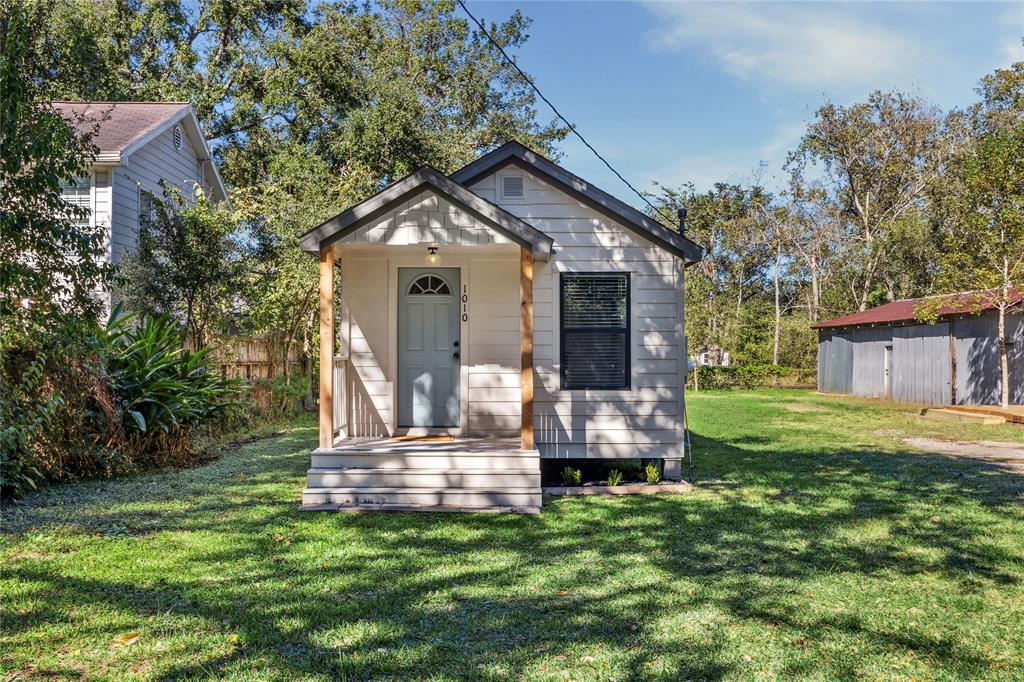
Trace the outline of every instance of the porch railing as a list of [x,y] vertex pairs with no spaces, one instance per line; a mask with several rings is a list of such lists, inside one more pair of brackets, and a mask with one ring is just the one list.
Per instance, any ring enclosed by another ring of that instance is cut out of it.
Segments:
[[334,357],[333,366],[333,424],[336,437],[345,438],[348,434],[349,427],[348,418],[348,379],[347,375],[349,355],[338,355]]

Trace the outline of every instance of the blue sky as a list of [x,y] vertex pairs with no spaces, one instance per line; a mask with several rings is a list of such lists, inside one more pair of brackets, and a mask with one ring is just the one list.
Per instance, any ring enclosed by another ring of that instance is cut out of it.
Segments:
[[[637,188],[650,189],[654,180],[673,186],[689,180],[704,190],[714,182],[751,180],[760,161],[767,162],[766,182],[780,175],[786,152],[795,146],[805,123],[826,98],[841,104],[863,100],[871,90],[897,88],[922,96],[945,109],[971,104],[979,77],[1024,57],[1024,3],[942,2],[751,2],[501,2],[466,0],[476,17],[498,21],[517,8],[533,19],[528,43],[516,53],[517,59],[559,109]],[[574,137],[562,143],[564,166],[635,206],[639,201]],[[551,114],[541,102],[542,117]]]

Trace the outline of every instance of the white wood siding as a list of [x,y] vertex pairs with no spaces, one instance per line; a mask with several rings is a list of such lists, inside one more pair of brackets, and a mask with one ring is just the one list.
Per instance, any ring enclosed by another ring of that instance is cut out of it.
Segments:
[[[683,330],[682,263],[663,249],[526,171],[516,168],[499,171],[475,183],[470,189],[554,237],[554,254],[548,263],[536,263],[534,290],[535,430],[537,444],[542,457],[678,457],[682,455],[683,382],[685,377],[685,342]],[[627,390],[560,390],[559,275],[563,272],[630,272],[631,318],[631,388]],[[523,174],[526,194],[522,200],[503,202],[495,190],[503,174]],[[496,390],[491,400],[518,394],[518,387]]]
[[469,384],[468,403],[468,429],[471,433],[506,436],[518,436],[521,419],[519,287],[519,259],[517,253],[505,256],[470,260],[470,285],[467,293],[470,298],[469,335],[466,345]]
[[130,155],[124,165],[112,169],[112,204],[111,211],[112,241],[111,256],[114,263],[120,263],[127,252],[133,250],[137,246],[139,188],[152,192],[158,198],[163,197],[159,180],[164,180],[180,188],[184,197],[192,197],[197,184],[208,192],[209,187],[204,181],[201,167],[194,147],[200,142],[191,140],[183,125],[183,143],[181,150],[175,149],[173,142],[173,126]]
[[372,224],[362,227],[343,239],[342,243],[362,242],[395,245],[410,245],[435,243],[443,245],[509,244],[513,241],[490,228],[432,191],[424,191]]
[[[460,430],[469,435],[516,436],[520,429],[519,248],[513,245],[464,247],[449,245],[441,249],[442,267],[458,267],[464,288],[466,318],[461,324]],[[398,305],[397,270],[402,267],[423,267],[424,247],[361,243],[341,246],[342,313],[338,322],[343,354],[347,346],[351,361],[348,395],[352,406],[350,436],[384,436],[401,427],[396,423],[395,390],[397,376],[396,338]]]

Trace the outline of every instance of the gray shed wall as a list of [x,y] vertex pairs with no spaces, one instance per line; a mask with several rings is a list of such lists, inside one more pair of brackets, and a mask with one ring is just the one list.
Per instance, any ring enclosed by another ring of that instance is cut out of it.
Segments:
[[[1000,402],[1001,382],[997,334],[998,326],[998,316],[995,312],[976,316],[962,316],[953,320],[954,333],[957,339],[957,404],[996,404]],[[1008,349],[1010,384],[1011,389],[1010,402],[1014,404],[1024,404],[1024,316],[1017,313],[1007,316],[1008,340],[1015,342]]]
[[[952,402],[952,361],[951,330],[956,339],[956,392],[958,404],[994,404],[999,402],[1001,382],[997,338],[997,313],[991,312],[980,315],[965,315],[932,325],[883,326],[820,330],[819,334],[818,391],[876,398],[885,398],[885,347],[892,346],[892,400],[942,406]],[[1008,338],[1013,342],[1009,349],[1010,399],[1011,404],[1024,404],[1024,314],[1016,312],[1007,316]]]

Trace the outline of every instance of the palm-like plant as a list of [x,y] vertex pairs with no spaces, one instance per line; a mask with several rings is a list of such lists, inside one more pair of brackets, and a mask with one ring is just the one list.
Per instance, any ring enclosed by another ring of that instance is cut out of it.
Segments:
[[193,353],[186,348],[184,331],[169,316],[141,317],[132,314],[122,315],[116,310],[106,331],[109,379],[116,395],[125,431],[135,450],[148,453],[155,448],[176,451],[188,446],[188,435],[191,427],[222,417],[236,402],[239,387],[236,381],[219,376],[210,365],[208,348]]

